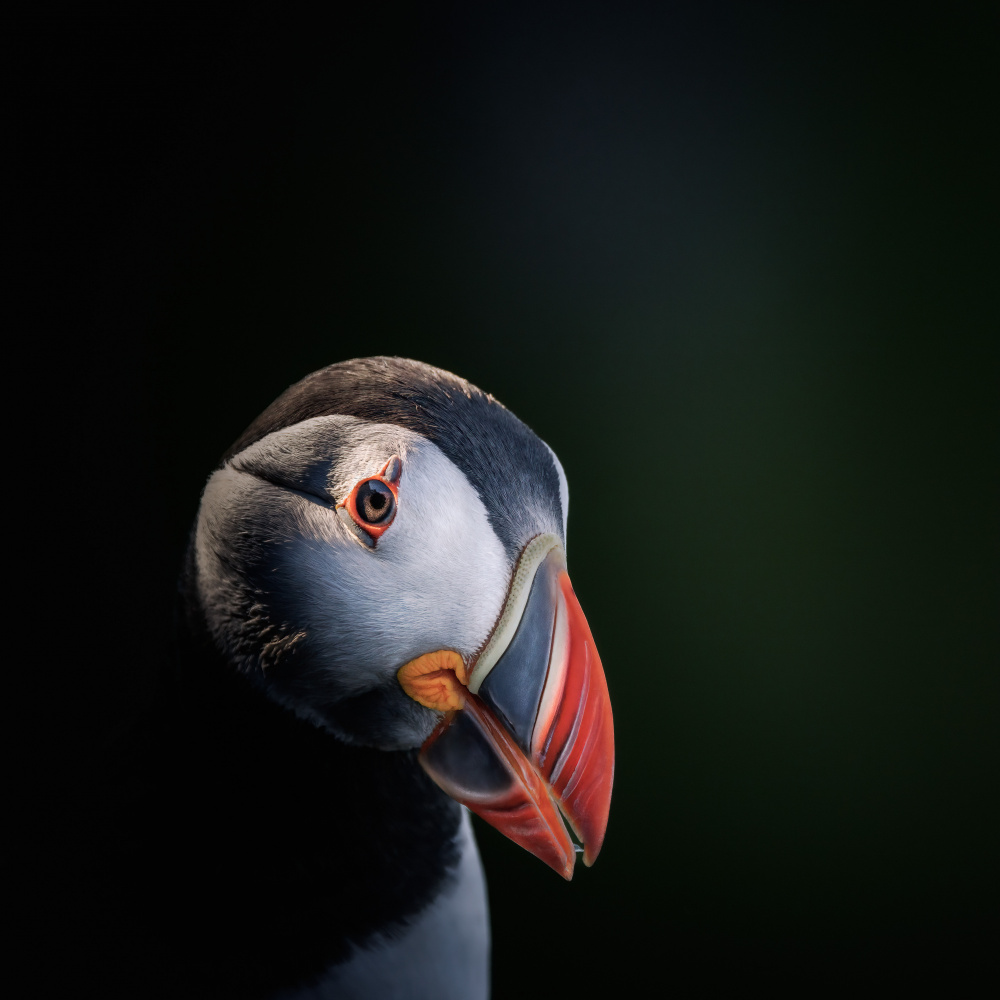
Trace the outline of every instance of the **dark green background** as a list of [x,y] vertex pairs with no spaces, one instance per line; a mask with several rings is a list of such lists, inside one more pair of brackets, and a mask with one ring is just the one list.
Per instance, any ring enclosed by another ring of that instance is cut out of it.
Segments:
[[62,269],[53,289],[72,314],[60,369],[68,378],[69,448],[79,459],[71,489],[89,507],[77,545],[76,607],[114,637],[104,670],[86,679],[88,747],[141,701],[156,655],[130,655],[165,629],[176,567],[206,474],[245,425],[292,381],[330,362],[374,353],[412,356],[452,370],[497,396],[558,451],[570,482],[569,567],[603,657],[615,710],[618,762],[607,844],[597,866],[567,884],[489,829],[479,831],[493,904],[496,996],[629,994],[650,973],[669,990],[721,977],[750,986],[801,974],[803,996],[837,971],[893,977],[934,965],[958,975],[986,957],[997,896],[997,222],[997,18],[991,5],[881,11],[837,5],[586,4],[390,8],[379,4],[312,23],[259,4],[236,20],[95,18],[67,28],[66,45],[42,48],[28,83],[48,103],[41,200],[73,233],[49,248]]

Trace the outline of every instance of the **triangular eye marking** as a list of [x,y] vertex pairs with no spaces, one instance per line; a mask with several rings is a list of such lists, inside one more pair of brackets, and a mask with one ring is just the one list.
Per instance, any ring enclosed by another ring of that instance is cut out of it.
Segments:
[[371,548],[391,525],[395,517],[398,505],[398,486],[403,463],[398,455],[393,455],[386,462],[379,474],[361,479],[353,488],[350,493],[336,508],[337,513],[343,523],[361,543]]
[[386,463],[379,475],[388,482],[398,486],[398,482],[401,474],[402,466],[401,457],[397,454],[393,454]]

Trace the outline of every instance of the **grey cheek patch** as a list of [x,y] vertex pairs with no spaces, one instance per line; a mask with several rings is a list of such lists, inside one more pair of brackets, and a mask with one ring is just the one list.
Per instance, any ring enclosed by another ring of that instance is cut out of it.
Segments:
[[401,458],[397,455],[393,455],[388,461],[382,474],[388,481],[394,484],[398,482],[402,468]]

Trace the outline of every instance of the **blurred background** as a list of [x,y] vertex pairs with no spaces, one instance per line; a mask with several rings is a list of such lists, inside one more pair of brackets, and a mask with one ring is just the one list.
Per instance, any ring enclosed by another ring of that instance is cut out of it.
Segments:
[[61,675],[77,730],[38,722],[51,755],[90,767],[94,748],[142,702],[170,618],[173,581],[205,478],[236,435],[285,387],[321,365],[369,354],[409,355],[456,372],[498,397],[557,451],[569,476],[569,567],[602,654],[616,715],[618,764],[608,839],[598,864],[568,884],[488,828],[478,829],[493,903],[495,996],[535,997],[635,990],[649,979],[682,992],[714,980],[764,985],[797,975],[805,996],[837,970],[867,982],[938,966],[959,977],[996,947],[988,922],[997,916],[998,502],[997,16],[994,4],[882,9],[828,4],[584,3],[357,5],[312,21],[262,3],[226,19],[183,8],[133,21],[100,14],[40,30],[21,77],[28,109],[38,108],[37,165],[26,202],[38,221],[25,258],[40,252],[52,278],[36,300],[62,317],[39,339],[45,360],[24,378],[63,415],[46,440],[47,492],[56,494],[75,572],[60,579],[76,618],[48,621],[102,664],[81,676],[71,653]]

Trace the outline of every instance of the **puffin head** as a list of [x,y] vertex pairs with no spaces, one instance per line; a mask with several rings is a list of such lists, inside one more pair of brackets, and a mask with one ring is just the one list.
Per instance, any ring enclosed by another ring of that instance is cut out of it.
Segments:
[[390,752],[418,750],[421,764],[443,790],[569,878],[576,853],[559,812],[583,844],[585,863],[593,863],[604,837],[613,775],[613,725],[606,681],[586,620],[569,582],[565,561],[568,490],[562,467],[552,450],[494,398],[447,372],[408,359],[374,358],[344,362],[315,372],[283,393],[238,439],[205,485],[194,534],[195,589],[210,634],[221,654],[273,700],[344,741]]

